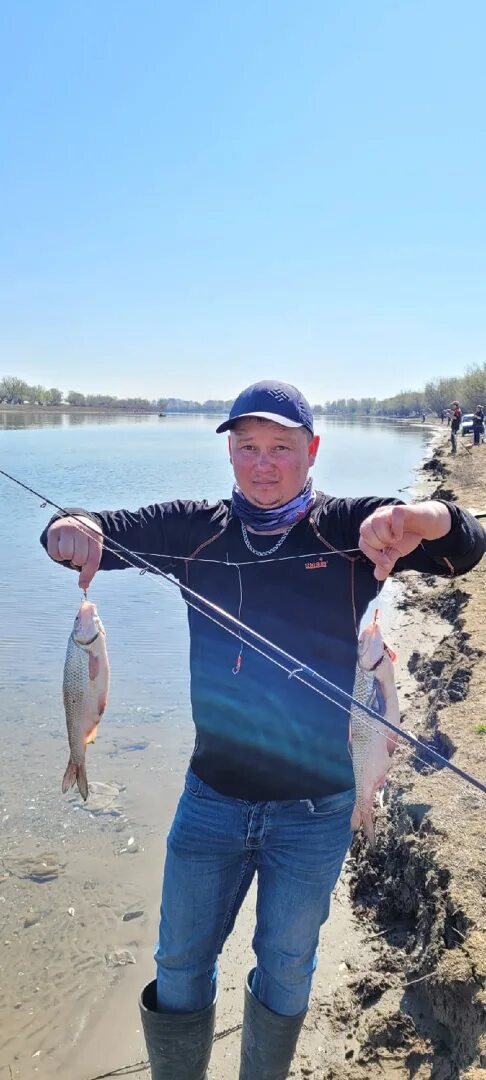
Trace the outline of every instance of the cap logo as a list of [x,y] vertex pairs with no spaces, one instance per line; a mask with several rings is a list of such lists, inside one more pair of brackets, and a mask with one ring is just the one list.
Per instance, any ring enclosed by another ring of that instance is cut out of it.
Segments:
[[285,401],[290,401],[289,395],[282,390],[277,388],[272,388],[268,390],[268,393],[278,401],[282,402]]

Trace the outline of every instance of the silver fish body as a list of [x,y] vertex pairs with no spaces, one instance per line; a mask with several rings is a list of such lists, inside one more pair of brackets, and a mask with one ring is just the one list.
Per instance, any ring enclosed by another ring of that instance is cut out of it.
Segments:
[[[375,842],[374,817],[374,794],[383,787],[398,737],[377,718],[373,718],[353,704],[350,715],[350,745],[356,788],[356,800],[350,826],[355,830],[362,826],[365,834],[373,846]],[[391,655],[383,640],[375,617],[374,623],[365,629],[360,636],[358,647],[358,659],[353,694],[356,701],[364,704],[398,727],[400,723],[400,714]]]
[[83,601],[76,617],[73,629],[68,641],[63,678],[63,696],[70,753],[69,761],[62,781],[62,791],[65,792],[76,784],[84,800],[88,798],[88,786],[85,757],[86,746],[96,738],[98,724],[107,705],[110,678],[105,631],[94,604],[89,601]]

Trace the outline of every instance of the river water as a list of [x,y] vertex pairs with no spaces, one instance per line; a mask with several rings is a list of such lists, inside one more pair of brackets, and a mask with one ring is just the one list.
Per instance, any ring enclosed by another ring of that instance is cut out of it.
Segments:
[[[156,933],[156,911],[165,836],[192,744],[188,686],[188,642],[185,607],[175,587],[133,570],[97,576],[90,590],[107,629],[112,677],[110,701],[95,747],[88,752],[88,774],[93,793],[85,807],[77,793],[61,796],[60,785],[68,755],[61,696],[62,670],[66,645],[80,598],[76,575],[49,561],[37,539],[52,511],[0,475],[0,592],[2,619],[0,666],[0,1077],[63,1076],[63,1048],[78,1044],[94,1001],[106,992],[121,963],[135,961],[141,940]],[[127,508],[174,498],[216,499],[230,494],[232,478],[224,437],[215,435],[215,417],[95,417],[0,413],[0,467],[59,505],[84,506],[90,509]],[[431,431],[416,425],[388,422],[342,422],[319,419],[315,427],[322,443],[313,474],[316,488],[341,495],[406,495],[413,471],[423,456]]]

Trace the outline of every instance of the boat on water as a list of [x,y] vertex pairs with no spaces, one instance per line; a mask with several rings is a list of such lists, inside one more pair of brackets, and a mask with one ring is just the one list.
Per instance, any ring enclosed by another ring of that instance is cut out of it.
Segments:
[[167,414],[165,413],[160,413],[158,414],[159,418],[166,417]]

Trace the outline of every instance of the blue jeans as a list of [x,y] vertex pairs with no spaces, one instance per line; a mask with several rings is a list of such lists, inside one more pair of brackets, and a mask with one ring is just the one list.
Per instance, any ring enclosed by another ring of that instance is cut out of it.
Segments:
[[257,962],[250,989],[267,1008],[281,1015],[297,1015],[307,1007],[314,969],[320,928],[329,915],[331,893],[337,881],[351,839],[350,820],[354,803],[354,789],[316,800],[250,802],[219,794],[189,770],[168,839],[162,896],[159,943],[155,956],[157,964],[157,1000],[159,1010],[178,1012],[196,1012],[210,1005],[216,997],[217,960],[256,872],[258,877],[256,924],[253,945]]

